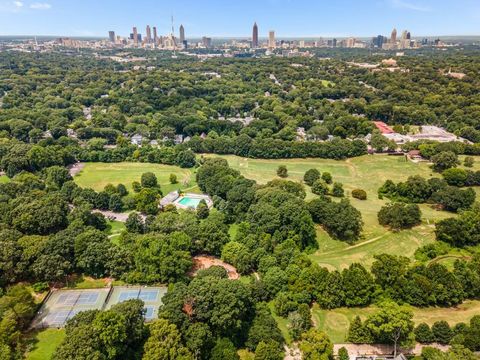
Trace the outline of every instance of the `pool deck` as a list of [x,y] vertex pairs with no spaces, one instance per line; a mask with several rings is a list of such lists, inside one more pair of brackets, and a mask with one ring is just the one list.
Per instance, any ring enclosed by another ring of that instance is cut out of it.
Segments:
[[186,193],[181,195],[176,191],[172,191],[160,200],[160,206],[163,207],[167,205],[172,204],[179,209],[183,209],[185,210],[192,209],[196,210],[192,207],[187,205],[181,204],[181,200],[185,198],[190,198],[194,199],[205,200],[209,208],[213,207],[213,202],[211,198],[207,195],[202,194]]

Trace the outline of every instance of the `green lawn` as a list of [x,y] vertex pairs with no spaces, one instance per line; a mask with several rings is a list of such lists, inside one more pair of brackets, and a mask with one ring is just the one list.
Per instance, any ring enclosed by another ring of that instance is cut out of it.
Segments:
[[[272,160],[250,159],[233,156],[221,156],[229,161],[230,166],[238,170],[246,177],[263,184],[277,177],[276,170],[279,165],[286,165],[289,173],[288,179],[295,181],[302,181],[304,173],[309,169],[315,168],[322,172],[329,171],[332,175],[334,180],[343,183],[347,196],[356,188],[362,188],[367,192],[368,198],[365,202],[350,198],[353,205],[360,210],[365,224],[362,239],[352,246],[340,241],[334,240],[324,231],[320,227],[317,229],[319,250],[310,257],[323,266],[333,269],[341,269],[347,267],[354,262],[359,262],[369,267],[373,261],[373,255],[382,253],[401,254],[412,258],[416,248],[434,241],[434,222],[444,218],[454,216],[454,214],[435,210],[427,205],[421,205],[423,216],[421,225],[411,230],[394,233],[386,229],[378,224],[377,214],[380,209],[389,200],[379,200],[377,196],[377,190],[388,178],[396,182],[405,180],[410,176],[417,174],[427,178],[439,175],[432,172],[427,163],[412,163],[404,158],[384,155],[368,155],[341,161],[322,159],[292,159]],[[306,186],[308,200],[315,196]],[[480,165],[480,157],[477,157],[474,169]]]
[[[164,194],[174,190],[181,189],[187,191],[198,192],[195,179],[194,170],[190,169],[183,169],[179,167],[159,164],[121,162],[123,163],[87,163],[80,173],[73,178],[80,187],[91,188],[97,191],[101,191],[109,183],[115,185],[123,183],[130,192],[132,189],[131,185],[133,181],[140,181],[142,174],[146,172],[153,172],[157,177],[159,183]],[[169,177],[172,173],[176,175],[178,180],[178,184],[170,184]]]
[[[331,310],[321,310],[318,305],[314,305],[312,311],[312,315],[315,326],[326,332],[334,343],[344,343],[350,323],[355,316],[359,315],[364,320],[371,314],[377,310],[375,306],[371,306],[366,308],[342,308]],[[414,315],[413,319],[416,324],[423,322],[432,325],[435,321],[444,320],[451,325],[461,322],[468,322],[473,316],[480,314],[480,301],[466,301],[457,307],[451,308],[442,308],[438,307],[424,308],[417,308],[411,307]]]
[[281,332],[287,344],[291,344],[292,343],[292,339],[289,333],[288,328],[288,319],[279,316],[275,314],[274,305],[273,301],[272,301],[268,304],[272,315],[276,321],[277,325]]
[[67,288],[74,289],[86,289],[103,288],[107,286],[109,281],[109,279],[95,279],[91,277],[80,275],[75,275],[74,277],[69,279],[68,285]]
[[27,360],[47,360],[51,359],[54,351],[57,346],[61,343],[65,336],[65,331],[62,329],[47,329],[34,333],[30,339],[29,338],[29,343],[31,343],[31,349],[27,352],[26,357]]
[[126,228],[125,223],[118,221],[112,221],[108,220],[107,223],[109,227],[108,234],[109,238],[112,243],[118,244],[118,241],[121,234]]

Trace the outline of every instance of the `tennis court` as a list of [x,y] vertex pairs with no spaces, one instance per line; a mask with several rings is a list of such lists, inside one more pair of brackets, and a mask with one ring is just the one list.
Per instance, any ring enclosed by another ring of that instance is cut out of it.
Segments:
[[114,287],[112,292],[108,300],[106,308],[107,309],[118,303],[132,299],[141,299],[145,304],[145,319],[148,321],[158,317],[158,309],[162,303],[161,300],[167,291],[167,287],[161,287],[121,286],[119,287]]
[[152,320],[158,317],[158,309],[162,303],[161,300],[167,291],[167,287],[118,286],[120,287],[82,290],[53,290],[46,299],[33,322],[32,327],[37,328],[55,327],[60,328],[64,326],[66,322],[80,312],[90,310],[105,310],[109,309],[114,305],[132,299],[141,299],[145,304],[145,317],[146,321]]
[[80,312],[88,310],[102,310],[110,290],[108,287],[104,289],[80,290],[55,290],[51,292],[39,311],[34,321],[33,326],[38,328],[51,327],[63,327],[68,320]]

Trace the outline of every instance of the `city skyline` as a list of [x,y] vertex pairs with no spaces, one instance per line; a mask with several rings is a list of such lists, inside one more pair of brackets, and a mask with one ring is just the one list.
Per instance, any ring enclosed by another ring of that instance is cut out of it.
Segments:
[[46,0],[0,0],[0,35],[53,35],[104,37],[107,30],[113,30],[117,35],[128,36],[127,29],[137,26],[140,33],[145,33],[145,24],[156,24],[158,33],[170,33],[172,14],[177,24],[182,23],[188,30],[188,37],[251,37],[252,25],[255,21],[259,26],[259,38],[267,38],[269,30],[275,30],[276,38],[289,37],[368,37],[390,32],[393,26],[400,28],[407,28],[419,36],[464,35],[480,35],[480,2],[473,0],[459,0],[454,3],[446,0],[369,0],[360,2],[352,0],[341,0],[333,2],[306,0],[251,0],[223,2],[219,0],[201,1],[187,0],[173,3],[165,1],[141,0],[132,5],[119,6],[117,2],[110,0],[95,2],[91,0],[76,1]]

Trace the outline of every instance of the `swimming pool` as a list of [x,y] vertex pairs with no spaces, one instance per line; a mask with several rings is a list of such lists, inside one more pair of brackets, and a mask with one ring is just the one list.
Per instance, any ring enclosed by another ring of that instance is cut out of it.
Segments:
[[186,207],[192,208],[196,209],[202,199],[200,198],[196,198],[185,196],[178,201],[178,203]]

